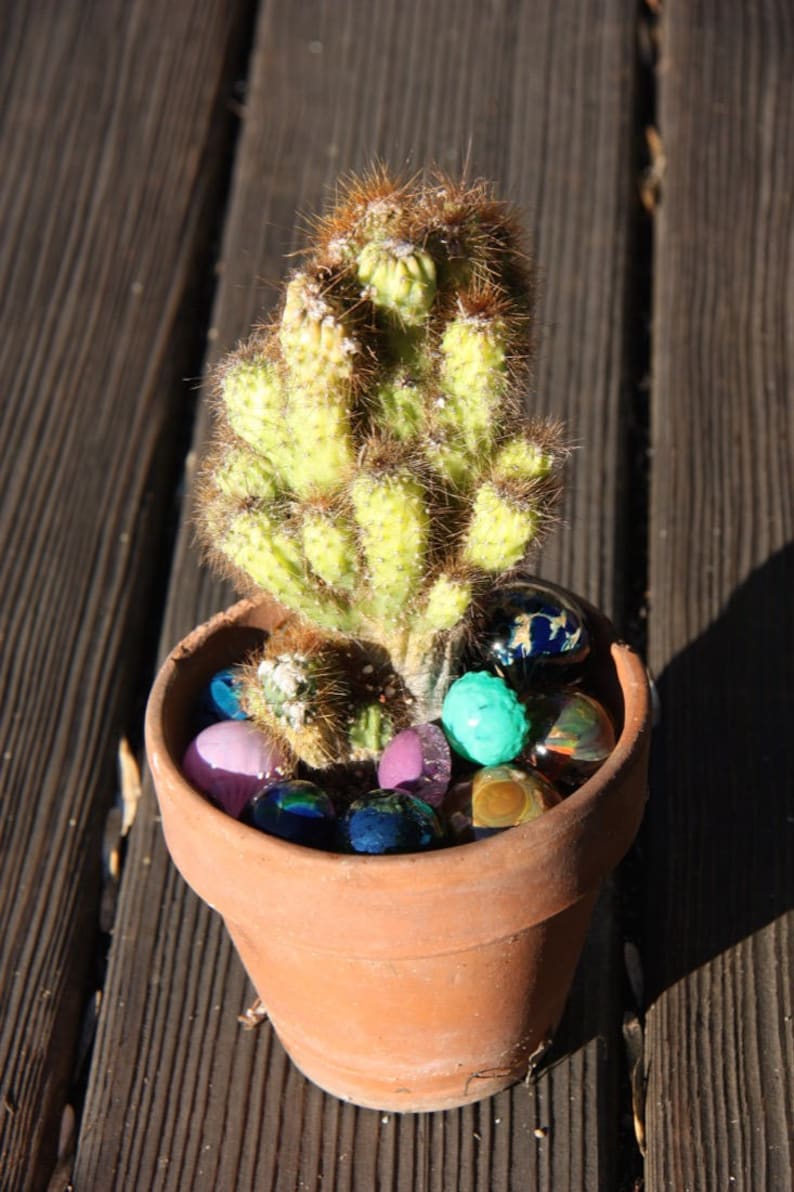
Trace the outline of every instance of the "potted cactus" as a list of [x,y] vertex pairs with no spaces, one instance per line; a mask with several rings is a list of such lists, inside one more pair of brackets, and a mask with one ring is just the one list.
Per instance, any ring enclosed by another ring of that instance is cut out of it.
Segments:
[[[599,883],[628,848],[642,816],[647,760],[647,687],[643,668],[599,614],[565,592],[527,577],[527,559],[554,520],[566,452],[560,425],[524,414],[532,312],[532,282],[515,215],[483,184],[463,185],[442,177],[399,184],[379,171],[349,186],[331,213],[317,222],[303,265],[288,279],[274,325],[259,328],[218,368],[215,431],[197,489],[200,533],[211,561],[248,597],[192,634],[169,656],[154,687],[147,712],[147,748],[170,850],[185,879],[221,913],[282,1041],[302,1070],[330,1092],[365,1105],[402,1110],[441,1108],[477,1100],[520,1078],[559,1020]],[[559,791],[542,771],[551,754],[532,726],[558,716],[560,683],[581,712],[605,707],[611,736],[596,773],[580,748],[578,781]],[[193,739],[201,694],[221,673],[246,721],[218,731],[254,747],[255,762],[209,759]],[[213,801],[198,790],[208,770],[227,783]],[[290,836],[290,814],[315,835]],[[471,790],[492,816],[478,820]],[[439,800],[453,790],[446,818]]]

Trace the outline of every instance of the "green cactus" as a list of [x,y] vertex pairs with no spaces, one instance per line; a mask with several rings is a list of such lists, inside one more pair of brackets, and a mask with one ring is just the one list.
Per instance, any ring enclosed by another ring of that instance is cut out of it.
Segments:
[[313,631],[292,665],[284,642],[248,667],[249,705],[257,718],[284,733],[294,701],[279,694],[282,681],[305,683],[298,707],[317,707],[287,725],[291,747],[310,764],[375,753],[412,703],[405,693],[395,705],[383,697],[385,680],[367,695],[351,669],[381,676],[394,667],[412,695],[415,720],[437,715],[445,683],[454,670],[469,618],[497,576],[523,561],[553,519],[565,454],[560,426],[523,416],[532,289],[514,214],[480,182],[470,186],[443,178],[398,185],[382,171],[351,185],[334,210],[318,224],[303,267],[290,278],[276,326],[256,333],[219,368],[217,428],[200,492],[199,524],[211,558],[246,587],[271,593]]

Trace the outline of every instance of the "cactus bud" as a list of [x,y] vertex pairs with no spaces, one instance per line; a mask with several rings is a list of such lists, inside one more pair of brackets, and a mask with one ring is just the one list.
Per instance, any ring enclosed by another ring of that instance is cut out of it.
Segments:
[[470,564],[487,572],[496,573],[509,569],[519,562],[536,533],[538,526],[538,515],[531,506],[523,506],[498,490],[494,484],[486,482],[479,489],[474,499],[472,515],[464,550],[464,559]]
[[220,494],[233,501],[243,503],[253,499],[268,504],[276,498],[278,488],[274,472],[264,457],[244,447],[232,446],[218,462],[212,474],[212,478]]
[[387,240],[371,242],[365,245],[358,258],[358,277],[374,305],[396,316],[401,323],[408,326],[421,324],[431,307],[436,293],[436,273],[434,261],[429,254],[405,242]]
[[359,349],[357,341],[349,332],[322,291],[318,282],[305,273],[298,273],[288,284],[279,337],[294,387],[304,386],[321,392],[350,383],[353,373],[353,360]]
[[494,476],[500,480],[533,481],[545,480],[550,476],[555,465],[556,460],[554,452],[528,437],[518,436],[505,443],[496,454],[493,468]]
[[424,609],[418,619],[417,625],[427,632],[434,633],[449,630],[460,622],[470,605],[472,593],[471,582],[465,579],[455,578],[442,574],[430,587]]
[[250,575],[254,582],[269,589],[277,598],[288,603],[301,595],[304,587],[304,563],[299,547],[289,534],[280,529],[272,516],[263,510],[254,509],[241,512],[233,520],[221,545],[222,550],[234,565]]
[[501,321],[475,317],[456,318],[448,324],[441,341],[442,360],[440,374],[441,383],[448,400],[437,405],[439,424],[453,428],[471,450],[483,443],[490,443],[496,424],[496,417],[508,385],[506,362],[507,336]]
[[425,416],[424,401],[424,387],[405,372],[401,370],[396,373],[389,374],[375,390],[373,406],[373,418],[387,433],[392,435],[399,441],[406,442],[416,437],[422,428]]
[[277,733],[311,768],[322,769],[337,762],[375,758],[391,737],[410,720],[410,699],[382,650],[363,643],[325,637],[299,621],[291,620],[281,626],[241,670],[240,680],[243,704],[254,722]]
[[[398,730],[398,724],[388,708],[377,701],[360,705],[350,720],[348,730],[348,742],[351,759],[355,761],[370,759],[374,760],[380,755]],[[404,717],[399,722],[400,727],[404,727]]]
[[290,477],[292,488],[300,497],[331,492],[340,487],[353,467],[355,456],[350,424],[348,394],[318,394],[310,389],[295,388],[290,390],[286,421],[286,430],[295,446]]

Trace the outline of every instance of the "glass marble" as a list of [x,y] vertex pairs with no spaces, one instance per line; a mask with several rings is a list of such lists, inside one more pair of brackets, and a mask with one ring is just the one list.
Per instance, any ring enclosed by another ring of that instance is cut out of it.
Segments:
[[451,752],[444,733],[440,727],[430,722],[413,726],[398,733],[385,748],[378,765],[378,781],[381,788],[404,790],[418,796],[435,808],[439,806],[449,785],[451,774]]
[[533,726],[533,731],[525,749],[525,756],[533,766],[551,780],[570,787],[581,784],[601,766],[615,747],[615,730],[609,714],[597,700],[580,690],[562,690],[526,698],[526,703]]
[[536,819],[562,801],[562,795],[541,774],[508,766],[494,766],[481,769],[473,776],[471,791],[471,818],[475,838],[480,838]]
[[226,668],[213,675],[202,694],[200,702],[200,715],[207,725],[220,720],[244,720],[249,717],[241,705],[239,681],[233,669]]
[[489,602],[484,626],[479,638],[482,657],[488,664],[507,676],[516,684],[522,684],[529,676],[536,677],[574,668],[586,658],[590,649],[589,636],[583,612],[569,596],[552,586],[536,581],[525,581],[512,584],[496,591]]
[[444,843],[444,831],[434,809],[423,800],[404,791],[377,789],[352,803],[339,822],[339,844],[342,851],[359,854],[380,855],[412,853],[436,848]]
[[442,722],[447,738],[455,751],[465,758],[481,765],[496,765],[514,759],[520,752],[528,733],[529,727],[526,713],[517,696],[502,678],[484,671],[473,671],[465,674],[450,686],[442,705]]
[[245,815],[246,821],[260,830],[284,840],[315,848],[330,848],[333,844],[336,822],[335,808],[329,796],[317,785],[306,780],[292,779],[272,783],[251,801]]
[[224,720],[204,728],[192,741],[183,757],[182,770],[189,781],[236,819],[240,817],[246,804],[267,783],[287,775],[289,767],[289,758],[279,743],[247,721]]

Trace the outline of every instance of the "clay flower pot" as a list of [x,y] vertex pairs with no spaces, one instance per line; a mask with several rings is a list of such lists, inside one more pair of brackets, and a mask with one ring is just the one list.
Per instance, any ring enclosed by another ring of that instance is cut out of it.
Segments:
[[644,812],[649,735],[649,691],[644,666],[598,613],[589,609],[595,651],[602,660],[590,687],[612,713],[618,728],[617,747],[595,776],[538,820],[476,842],[429,853],[397,856],[346,856],[304,848],[258,832],[218,810],[186,781],[180,770],[198,692],[215,671],[242,658],[284,614],[273,604],[242,601],[192,632],[167,658],[152,690],[146,716],[147,751],[170,855],[188,884],[222,916],[282,1043],[303,1074],[334,1095],[364,1106],[401,1112],[452,1108],[487,1097],[526,1075],[531,1055],[548,1042],[560,1019],[600,884],[629,848]]

